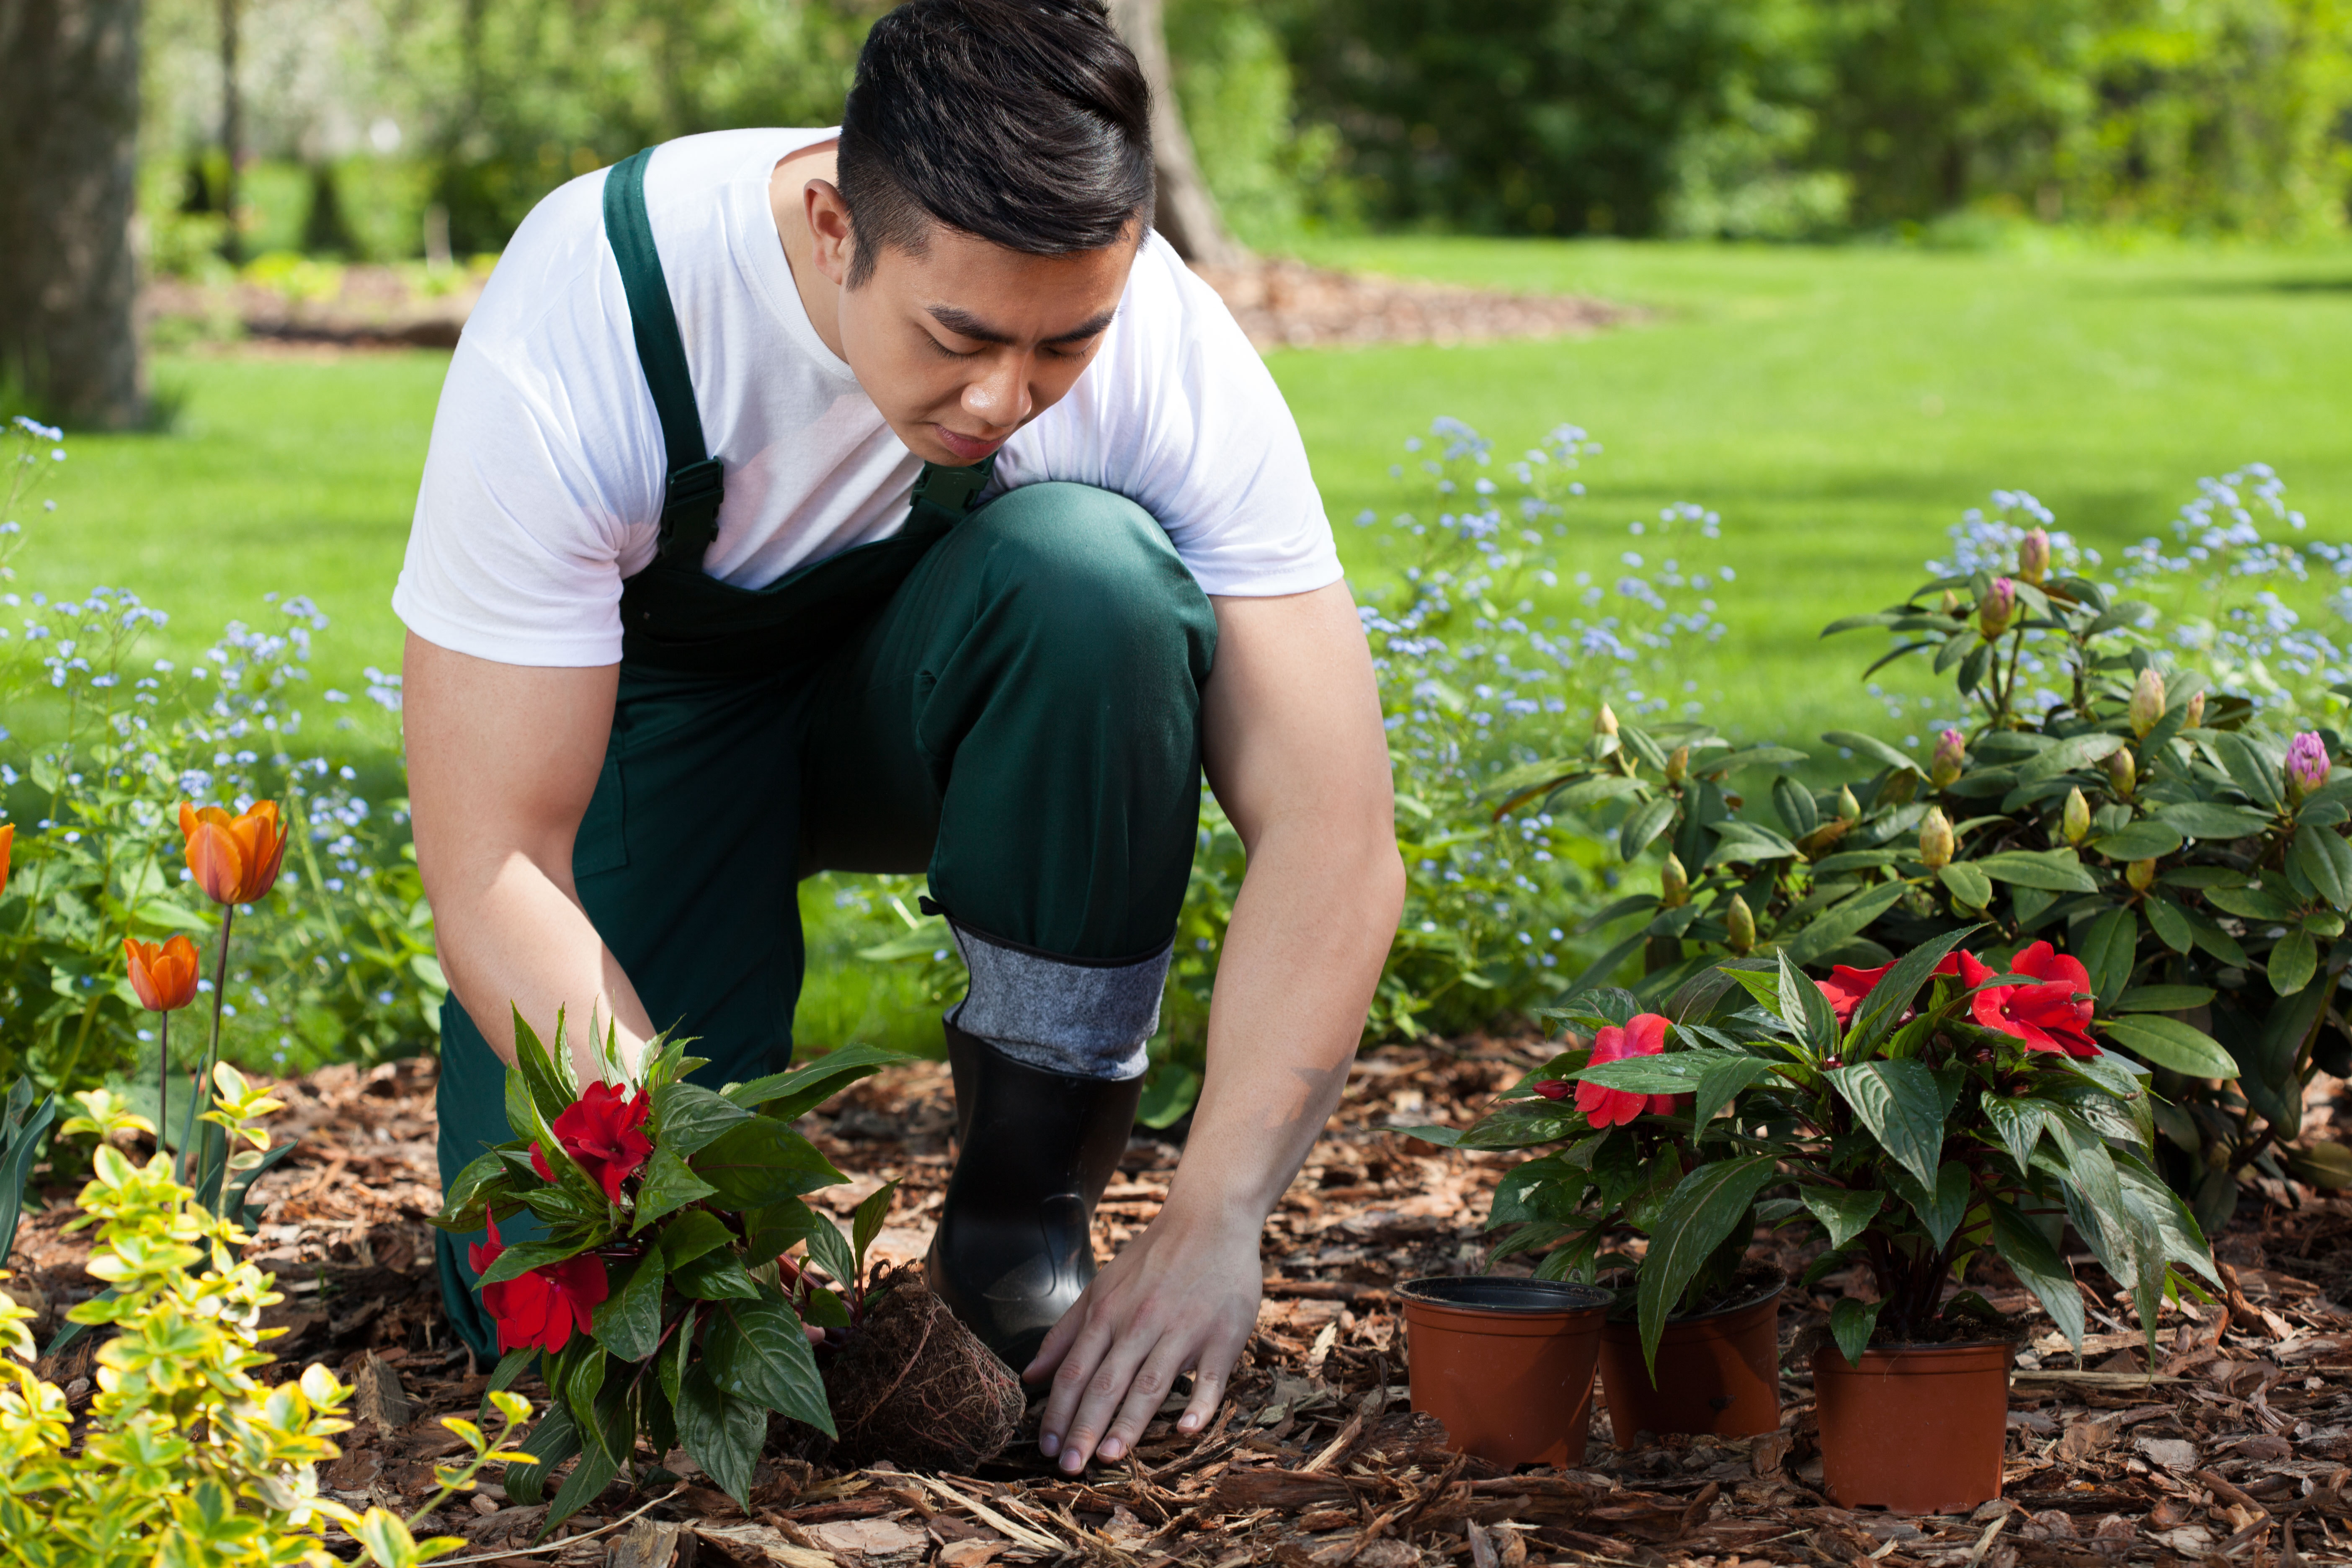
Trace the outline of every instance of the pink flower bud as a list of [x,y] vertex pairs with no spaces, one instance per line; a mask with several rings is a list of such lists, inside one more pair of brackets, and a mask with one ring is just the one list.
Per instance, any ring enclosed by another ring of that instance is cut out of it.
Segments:
[[1556,1101],[1565,1100],[1572,1091],[1573,1086],[1566,1079],[1547,1079],[1538,1081],[1529,1086],[1534,1093],[1549,1100]]
[[1932,756],[1930,769],[1930,783],[1937,789],[1945,788],[1959,776],[1963,770],[1965,759],[1965,739],[1961,731],[1956,729],[1947,729],[1939,734]]
[[2128,720],[2135,733],[2144,739],[2162,719],[2166,706],[2165,682],[2159,671],[2151,667],[2139,671],[2128,706]]
[[2316,732],[2305,731],[2294,734],[2288,747],[2286,764],[2286,778],[2290,793],[2298,800],[2326,784],[2330,772],[2330,762],[2325,742]]
[[1982,636],[1989,641],[1997,638],[2007,631],[2015,617],[2016,601],[2016,584],[2011,578],[2002,577],[1994,580],[1990,591],[1978,605],[1978,618]]
[[2049,536],[2043,529],[2037,527],[2027,531],[2020,543],[2018,576],[2029,584],[2038,585],[2045,579],[2051,562],[2051,547]]

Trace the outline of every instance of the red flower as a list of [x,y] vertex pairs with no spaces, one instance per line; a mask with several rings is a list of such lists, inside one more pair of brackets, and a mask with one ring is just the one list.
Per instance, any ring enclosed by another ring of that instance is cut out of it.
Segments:
[[[1840,1026],[1850,1024],[1853,1011],[1895,965],[1890,963],[1864,971],[1843,965],[1834,966],[1829,980],[1815,983],[1831,1004]],[[1959,977],[1967,987],[1973,990],[1995,973],[1966,952],[1956,952],[1946,956],[1930,973],[1935,975]]]
[[[593,1254],[584,1254],[479,1289],[484,1307],[498,1323],[500,1353],[530,1345],[553,1352],[564,1348],[575,1328],[583,1332],[590,1329],[593,1309],[606,1299],[610,1289],[603,1262]],[[469,1261],[478,1275],[488,1270],[505,1249],[493,1219],[488,1223],[488,1242],[469,1247]]]
[[[617,1204],[623,1182],[645,1163],[654,1146],[642,1129],[650,1113],[650,1100],[643,1089],[625,1099],[620,1091],[602,1080],[590,1084],[583,1095],[556,1119],[551,1127],[563,1151]],[[545,1180],[555,1181],[540,1144],[531,1147],[531,1164]]]
[[[1575,1102],[1596,1129],[1632,1122],[1647,1110],[1667,1114],[1675,1110],[1677,1097],[1666,1094],[1649,1096],[1608,1088],[1591,1081],[1580,1081],[1575,1089]],[[1656,1014],[1636,1015],[1626,1026],[1604,1026],[1595,1036],[1590,1065],[1596,1066],[1626,1058],[1659,1054],[1664,1050],[1668,1020]]]
[[1538,1081],[1529,1086],[1533,1093],[1550,1100],[1556,1101],[1568,1098],[1573,1086],[1566,1079],[1547,1079]]
[[2029,1049],[2085,1058],[2102,1054],[2088,1034],[2095,1006],[2086,994],[2090,989],[2087,969],[2074,958],[2056,952],[2049,942],[2033,942],[2010,962],[2010,971],[2042,981],[2041,984],[1996,986],[1977,993],[1970,1005],[1979,1025],[2006,1033],[2022,1041]]

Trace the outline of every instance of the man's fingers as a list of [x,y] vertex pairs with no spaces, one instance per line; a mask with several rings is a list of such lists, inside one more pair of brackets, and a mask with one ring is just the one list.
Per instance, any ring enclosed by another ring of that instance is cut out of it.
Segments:
[[[1084,1397],[1088,1381],[1112,1343],[1108,1324],[1094,1322],[1088,1300],[1083,1296],[1055,1326],[1045,1343],[1051,1348],[1053,1335],[1068,1332],[1066,1347],[1055,1358],[1049,1396],[1040,1422],[1039,1447],[1049,1458],[1061,1453],[1072,1418]],[[1031,1368],[1034,1369],[1047,1359],[1044,1349]]]
[[1057,1320],[1042,1342],[1037,1353],[1019,1375],[1024,1382],[1038,1382],[1051,1375],[1076,1339],[1084,1325],[1083,1300]]
[[1117,1416],[1096,1451],[1105,1461],[1115,1461],[1125,1456],[1160,1407],[1192,1352],[1183,1339],[1172,1333],[1162,1336],[1132,1378]]
[[1212,1417],[1222,1400],[1232,1364],[1238,1360],[1239,1349],[1235,1347],[1228,1351],[1222,1349],[1202,1354],[1195,1368],[1192,1393],[1186,1407],[1177,1422],[1177,1431],[1188,1434],[1201,1431]]
[[1064,1473],[1076,1474],[1091,1458],[1112,1417],[1127,1395],[1149,1345],[1136,1342],[1141,1337],[1131,1332],[1112,1342],[1092,1366],[1089,1375],[1076,1375],[1077,1357],[1067,1358],[1055,1375],[1055,1392],[1057,1398],[1068,1392],[1080,1395],[1076,1410],[1062,1431],[1057,1459]]

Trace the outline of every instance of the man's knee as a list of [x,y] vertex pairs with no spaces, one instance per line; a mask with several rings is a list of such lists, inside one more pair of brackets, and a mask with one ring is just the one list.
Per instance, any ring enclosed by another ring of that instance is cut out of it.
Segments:
[[1139,504],[1112,492],[1074,483],[1057,482],[1021,487],[976,512],[959,527],[959,543],[978,552],[993,614],[1016,617],[1033,644],[1068,650],[1105,678],[1124,663],[1135,676],[1152,671],[1198,686],[1207,676],[1216,639],[1213,612],[1161,528]]

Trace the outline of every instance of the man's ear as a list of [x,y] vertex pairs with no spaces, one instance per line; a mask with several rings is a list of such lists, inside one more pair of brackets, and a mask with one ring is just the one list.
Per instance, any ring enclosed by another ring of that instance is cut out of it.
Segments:
[[814,263],[821,273],[837,287],[845,287],[855,244],[848,209],[836,185],[821,178],[807,181],[803,190],[804,216],[812,238]]

